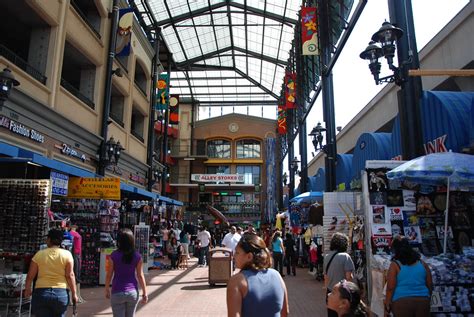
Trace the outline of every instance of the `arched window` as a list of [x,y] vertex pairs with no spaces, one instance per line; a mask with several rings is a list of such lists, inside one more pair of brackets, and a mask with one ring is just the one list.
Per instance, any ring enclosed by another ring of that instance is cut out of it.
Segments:
[[261,156],[261,143],[259,140],[249,139],[241,139],[243,140],[239,140],[236,142],[237,152],[237,158],[241,159],[250,158],[260,158]]
[[220,139],[214,139],[216,140],[211,140],[207,141],[207,156],[210,158],[231,158],[231,146],[229,141],[228,140]]

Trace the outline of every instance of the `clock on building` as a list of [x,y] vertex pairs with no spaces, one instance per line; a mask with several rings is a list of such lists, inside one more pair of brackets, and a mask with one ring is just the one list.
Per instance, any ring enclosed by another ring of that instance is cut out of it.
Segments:
[[239,125],[236,123],[230,123],[228,127],[229,131],[234,133],[238,131],[239,129]]

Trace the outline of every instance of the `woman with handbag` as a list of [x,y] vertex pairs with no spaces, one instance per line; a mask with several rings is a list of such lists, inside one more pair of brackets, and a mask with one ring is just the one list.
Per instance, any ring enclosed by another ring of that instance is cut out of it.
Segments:
[[[337,232],[332,237],[330,244],[330,252],[325,256],[323,264],[324,280],[325,286],[328,294],[332,291],[334,286],[340,281],[344,279],[348,281],[352,280],[355,267],[352,259],[347,252],[349,242],[349,238],[344,234]],[[328,307],[328,317],[338,317],[337,312]]]

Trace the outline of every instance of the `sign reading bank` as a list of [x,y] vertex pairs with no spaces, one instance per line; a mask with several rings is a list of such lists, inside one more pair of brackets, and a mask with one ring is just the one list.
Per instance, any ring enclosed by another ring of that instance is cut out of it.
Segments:
[[201,182],[220,182],[239,183],[244,183],[244,175],[238,174],[193,174],[191,175],[191,179],[192,181]]

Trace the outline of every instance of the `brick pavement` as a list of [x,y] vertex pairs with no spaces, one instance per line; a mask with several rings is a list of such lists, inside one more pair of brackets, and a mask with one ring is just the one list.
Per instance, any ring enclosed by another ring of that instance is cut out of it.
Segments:
[[[149,301],[146,305],[138,304],[137,317],[159,316],[172,317],[183,317],[226,316],[226,287],[222,286],[208,287],[208,268],[198,268],[196,259],[192,259],[188,270],[152,270],[146,275],[149,297]],[[297,269],[297,275],[284,277],[289,293],[290,316],[302,317],[311,316],[326,316],[324,291],[321,282],[317,282],[312,276],[307,273],[307,269]],[[104,297],[104,287],[95,287],[81,289],[82,296],[87,302],[78,306],[78,316],[112,316],[109,300]],[[67,316],[72,316],[70,308]]]

